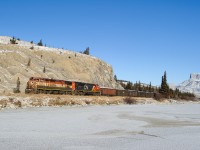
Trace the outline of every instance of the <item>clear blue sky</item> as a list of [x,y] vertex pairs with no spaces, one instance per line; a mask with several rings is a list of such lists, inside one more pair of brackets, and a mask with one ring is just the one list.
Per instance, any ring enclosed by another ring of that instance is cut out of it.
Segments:
[[146,83],[152,82],[153,85],[160,85],[161,77],[166,69],[167,72],[168,82],[177,84],[189,78],[190,73],[200,73],[200,1],[199,0],[47,0],[0,0],[0,12],[1,16],[0,23],[0,35],[14,36],[23,40],[38,42],[41,39],[49,46],[64,48],[79,52],[90,46],[90,54],[105,61],[113,66],[114,72],[119,79],[129,80],[134,82],[139,81]]

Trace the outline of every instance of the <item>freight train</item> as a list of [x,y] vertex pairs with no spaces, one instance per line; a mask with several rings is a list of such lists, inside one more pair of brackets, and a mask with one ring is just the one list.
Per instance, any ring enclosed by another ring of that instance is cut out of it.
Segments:
[[122,90],[109,88],[101,87],[97,84],[88,83],[72,81],[58,80],[45,78],[35,77],[31,77],[27,83],[27,86],[25,90],[25,93],[32,93],[37,94],[41,93],[48,94],[61,94],[80,95],[96,95],[101,96],[99,95],[106,96],[120,96],[139,97],[154,97],[154,93],[152,92],[148,92],[132,90]]

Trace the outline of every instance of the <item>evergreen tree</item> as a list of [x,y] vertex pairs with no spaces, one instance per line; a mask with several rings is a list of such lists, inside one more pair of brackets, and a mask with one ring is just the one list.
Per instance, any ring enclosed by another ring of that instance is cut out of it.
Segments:
[[17,83],[16,89],[15,87],[13,90],[13,92],[16,93],[20,93],[20,80],[18,76],[17,80],[16,84]]
[[135,86],[135,90],[139,91],[138,90],[138,84],[136,80]]
[[14,38],[14,35],[12,39],[10,39],[10,43],[13,44],[17,44],[15,37]]
[[150,81],[149,88],[149,92],[152,92],[152,86]]
[[142,91],[141,82],[139,80],[138,86],[138,90],[141,91]]
[[131,90],[133,85],[132,82],[129,81],[126,86],[125,89],[127,89]]
[[46,69],[44,65],[43,72],[44,74],[46,71]]
[[17,83],[17,88],[19,92],[20,90],[20,80],[18,76]]
[[115,74],[114,77],[115,81],[117,81],[117,76]]
[[28,66],[32,65],[31,64],[31,58],[29,58],[27,65]]
[[39,46],[43,46],[42,40],[41,39],[37,45]]
[[88,46],[84,52],[83,50],[83,54],[90,55],[90,48]]
[[162,80],[161,84],[160,93],[167,94],[169,94],[169,87],[167,81],[167,75],[165,70],[163,77],[162,75]]

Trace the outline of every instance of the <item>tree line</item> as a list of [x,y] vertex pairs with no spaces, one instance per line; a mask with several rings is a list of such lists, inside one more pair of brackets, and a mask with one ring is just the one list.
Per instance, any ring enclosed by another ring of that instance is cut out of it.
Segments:
[[[130,81],[126,82],[128,83],[126,84],[122,82],[119,82],[124,89],[131,90],[141,91],[148,92],[154,92],[156,97],[159,99],[164,98],[182,99],[189,100],[193,100],[195,99],[195,95],[192,93],[185,92],[181,92],[180,90],[176,88],[177,89],[172,89],[170,88],[168,83],[167,82],[167,74],[165,70],[163,77],[162,75],[161,80],[161,85],[159,87],[153,86],[152,87],[151,82],[148,84],[144,84],[139,81],[134,83]],[[114,77],[116,81],[118,81],[116,75]]]

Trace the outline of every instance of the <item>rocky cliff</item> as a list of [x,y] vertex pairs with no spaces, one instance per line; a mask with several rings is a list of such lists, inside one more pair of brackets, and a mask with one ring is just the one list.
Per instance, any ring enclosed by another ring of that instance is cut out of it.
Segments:
[[198,73],[194,74],[196,73],[190,75],[190,79],[183,82],[179,85],[177,87],[178,89],[184,92],[188,92],[196,94],[198,96],[200,96],[200,73]]
[[123,88],[114,80],[113,70],[112,67],[103,61],[97,58],[87,55],[67,50],[46,47],[42,46],[38,46],[29,42],[21,41],[17,41],[17,44],[10,44],[11,37],[0,36],[0,93],[11,92],[16,86],[17,78],[19,77],[21,83],[20,89],[23,93],[26,86],[26,83],[31,76],[57,79],[68,80],[72,80],[85,82],[92,83],[96,83],[103,87],[119,88],[119,89]]

